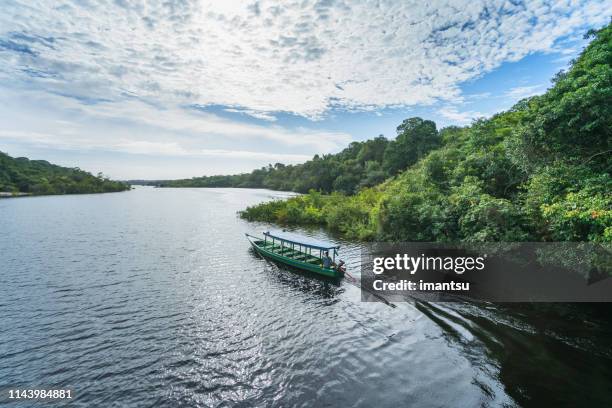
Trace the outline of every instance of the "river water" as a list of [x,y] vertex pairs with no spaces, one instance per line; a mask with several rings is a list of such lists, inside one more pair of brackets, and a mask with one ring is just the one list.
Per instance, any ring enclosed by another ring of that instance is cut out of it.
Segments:
[[[13,406],[127,407],[292,406],[432,407],[517,406],[612,406],[612,308],[602,305],[492,305],[400,303],[395,309],[381,303],[361,303],[359,289],[345,281],[337,285],[272,264],[254,254],[243,234],[265,231],[270,225],[246,222],[235,215],[239,209],[283,194],[264,190],[230,189],[159,189],[140,187],[130,192],[95,195],[32,197],[0,200],[0,402]],[[72,389],[72,401],[6,402],[8,388]],[[346,257],[358,255],[360,246],[330,237],[320,230],[297,230],[304,234],[341,242]]]

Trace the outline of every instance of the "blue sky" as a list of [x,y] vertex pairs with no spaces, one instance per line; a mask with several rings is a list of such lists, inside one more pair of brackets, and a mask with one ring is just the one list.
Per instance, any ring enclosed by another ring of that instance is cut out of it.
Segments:
[[316,154],[337,152],[354,140],[364,140],[381,134],[394,138],[396,126],[406,117],[419,116],[434,120],[439,126],[464,125],[510,107],[520,99],[546,91],[554,74],[567,66],[585,45],[582,35],[590,28],[598,28],[609,22],[610,1],[396,1],[250,1],[246,2],[194,0],[172,1],[70,1],[59,5],[55,2],[7,0],[0,5],[0,133],[0,150],[12,155],[41,159],[122,179],[159,179],[242,172],[274,162],[301,163]]

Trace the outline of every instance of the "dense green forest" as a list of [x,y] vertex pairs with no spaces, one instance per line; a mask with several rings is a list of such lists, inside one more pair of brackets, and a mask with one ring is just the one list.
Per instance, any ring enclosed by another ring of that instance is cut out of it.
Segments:
[[303,164],[289,165],[278,163],[247,173],[235,175],[221,175],[197,177],[189,179],[156,182],[163,187],[232,187],[263,188],[304,193],[314,190],[326,193],[339,192],[346,194],[354,194],[366,187],[372,187],[416,162],[430,150],[439,146],[440,139],[434,122],[412,117],[399,126],[397,140],[390,141],[382,136],[363,142],[353,142],[345,149],[339,153],[320,156],[316,154],[313,159]]
[[240,214],[245,219],[290,224],[319,224],[358,239],[418,241],[579,241],[612,242],[612,181],[610,174],[612,151],[612,27],[587,33],[593,40],[566,72],[558,73],[547,93],[521,101],[508,111],[474,122],[471,126],[437,129],[435,123],[417,118],[408,119],[399,126],[397,140],[389,141],[381,137],[366,142],[354,143],[339,154],[317,157],[305,164],[294,166],[275,165],[243,175],[194,179],[185,183],[193,185],[228,185],[275,188],[310,193],[286,200],[269,202],[248,208]]
[[0,152],[0,192],[25,193],[35,195],[58,194],[97,193],[123,191],[129,189],[129,185],[121,182],[109,180],[100,174],[96,176],[76,168],[68,168],[55,165],[43,160],[31,160],[22,157],[16,158],[11,157],[7,154]]

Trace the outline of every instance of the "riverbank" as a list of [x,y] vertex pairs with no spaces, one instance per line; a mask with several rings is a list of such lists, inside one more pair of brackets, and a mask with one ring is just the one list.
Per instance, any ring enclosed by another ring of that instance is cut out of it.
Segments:
[[82,192],[60,193],[38,194],[27,193],[19,192],[0,192],[0,199],[4,199],[26,197],[35,197],[46,196],[69,195],[75,195],[98,194],[102,194],[124,192],[133,189],[130,185],[130,188],[122,190],[114,191],[87,192]]
[[33,160],[23,157],[12,157],[0,151],[0,191],[4,191],[3,196],[8,197],[28,195],[53,195],[99,193],[125,191],[131,188],[129,184],[112,180],[100,173],[95,176],[78,168],[71,168],[55,165],[43,160]]
[[7,198],[20,197],[29,196],[33,195],[31,193],[13,192],[0,192],[0,198]]

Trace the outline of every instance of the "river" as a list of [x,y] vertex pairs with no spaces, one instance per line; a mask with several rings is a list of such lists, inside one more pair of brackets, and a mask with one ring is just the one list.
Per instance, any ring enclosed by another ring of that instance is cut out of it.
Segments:
[[[72,389],[74,399],[54,402],[53,406],[87,407],[330,406],[390,407],[559,406],[612,406],[612,308],[602,305],[508,305],[449,303],[398,303],[395,309],[380,303],[362,303],[359,289],[345,281],[337,285],[274,265],[254,254],[243,234],[262,232],[271,226],[243,221],[235,213],[244,207],[285,194],[264,190],[232,189],[160,189],[140,187],[128,192],[97,195],[30,197],[0,200],[0,403],[10,388]],[[359,253],[359,244],[343,242],[319,230],[297,230],[301,233],[340,242],[346,255]],[[38,406],[30,402],[12,402],[6,406]]]

